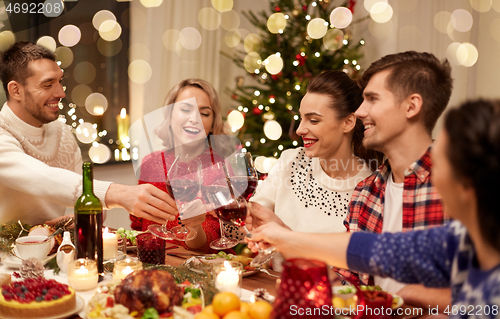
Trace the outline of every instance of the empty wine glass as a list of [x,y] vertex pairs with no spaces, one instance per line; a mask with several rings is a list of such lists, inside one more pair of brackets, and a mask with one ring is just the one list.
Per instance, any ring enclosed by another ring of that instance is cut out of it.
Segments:
[[[179,213],[179,217],[182,219],[187,218],[184,215],[189,204],[195,200],[198,194],[202,182],[201,167],[201,162],[196,159],[179,159],[178,156],[170,168],[167,175],[166,187],[169,194],[176,202]],[[166,239],[164,236],[168,236],[168,239],[173,239],[183,241],[196,236],[196,230],[183,226],[178,226],[174,227],[168,232],[173,234],[164,235],[166,227],[165,225],[148,225],[148,230],[159,237]]]

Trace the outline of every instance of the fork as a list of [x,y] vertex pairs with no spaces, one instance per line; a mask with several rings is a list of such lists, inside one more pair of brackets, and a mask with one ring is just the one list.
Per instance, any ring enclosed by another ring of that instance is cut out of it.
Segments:
[[268,270],[264,268],[260,268],[260,272],[261,271],[273,277],[275,277],[280,278],[280,277],[279,275],[271,274]]

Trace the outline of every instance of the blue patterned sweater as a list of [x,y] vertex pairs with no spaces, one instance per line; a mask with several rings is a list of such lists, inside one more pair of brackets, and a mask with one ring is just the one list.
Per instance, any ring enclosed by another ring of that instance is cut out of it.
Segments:
[[350,269],[386,277],[391,277],[399,281],[407,283],[420,283],[430,287],[452,287],[452,305],[443,311],[452,318],[500,318],[500,264],[487,271],[480,270],[475,257],[475,250],[465,227],[460,223],[455,221],[443,226],[426,230],[401,233],[392,233],[374,234],[362,232],[353,233],[347,252],[347,261]]

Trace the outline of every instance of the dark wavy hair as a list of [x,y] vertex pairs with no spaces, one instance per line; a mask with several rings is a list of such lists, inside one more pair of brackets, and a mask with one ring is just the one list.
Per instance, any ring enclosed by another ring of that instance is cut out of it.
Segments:
[[445,118],[444,127],[449,139],[447,155],[457,179],[464,184],[470,184],[475,190],[477,201],[478,221],[482,237],[500,252],[500,214],[498,210],[498,194],[500,190],[498,184],[500,177],[500,100],[476,100],[466,102],[459,107],[450,110]]
[[15,81],[25,86],[25,80],[33,74],[28,66],[31,61],[42,59],[48,59],[54,61],[56,60],[55,54],[43,47],[27,42],[20,41],[14,44],[7,50],[2,53],[0,57],[0,76],[7,99],[9,98],[7,86],[10,81]]
[[[330,99],[329,107],[337,113],[339,119],[343,119],[352,114],[357,110],[363,101],[362,91],[355,81],[350,78],[345,72],[339,71],[331,70],[323,72],[312,79],[307,88],[307,93],[313,93],[327,95]],[[362,142],[364,135],[364,128],[361,120],[357,119],[352,134],[351,146],[355,155],[362,159],[374,170],[382,163],[383,155],[380,153],[372,150],[368,150],[363,146]]]
[[410,51],[387,55],[373,63],[369,67],[358,81],[363,90],[367,85],[372,76],[380,72],[387,70],[391,71],[386,80],[387,88],[395,95],[397,103],[401,103],[405,98],[416,92],[422,96],[423,103],[422,107],[423,123],[430,136],[434,127],[438,119],[445,109],[450,99],[453,83],[451,76],[451,66],[447,60],[440,62],[432,53]]

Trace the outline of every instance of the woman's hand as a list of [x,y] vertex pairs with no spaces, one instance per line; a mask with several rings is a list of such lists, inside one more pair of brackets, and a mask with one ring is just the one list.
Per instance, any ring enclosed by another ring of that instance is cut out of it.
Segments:
[[247,216],[245,222],[249,230],[271,222],[274,222],[279,225],[283,227],[287,227],[279,217],[270,209],[264,206],[263,206],[256,202],[248,202],[247,211]]
[[[245,240],[248,244],[248,247],[254,252],[258,252],[259,248],[265,249],[273,245],[279,252],[286,252],[287,243],[290,236],[293,236],[293,232],[289,229],[282,226],[274,222],[270,222],[265,224],[254,229],[251,234],[248,234]],[[254,244],[258,241],[258,247]]]

